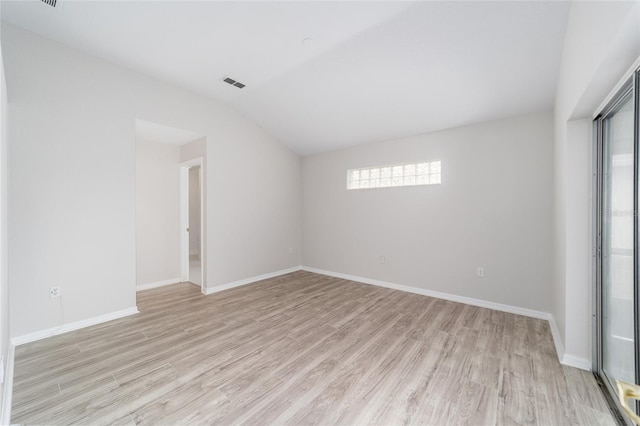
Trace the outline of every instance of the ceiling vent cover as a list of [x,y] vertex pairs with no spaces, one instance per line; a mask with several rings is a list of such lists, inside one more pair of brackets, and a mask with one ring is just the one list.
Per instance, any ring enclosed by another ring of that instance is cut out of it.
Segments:
[[56,5],[58,2],[58,0],[40,0],[44,3],[52,7],[56,7]]
[[240,88],[240,89],[245,87],[246,85],[228,77],[226,77],[221,80],[235,87]]

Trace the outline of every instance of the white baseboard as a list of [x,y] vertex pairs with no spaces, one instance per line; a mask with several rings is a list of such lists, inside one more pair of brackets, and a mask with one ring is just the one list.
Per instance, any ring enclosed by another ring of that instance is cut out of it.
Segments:
[[302,270],[349,280],[407,292],[461,303],[486,308],[525,316],[540,319],[548,320],[552,317],[550,313],[493,302],[456,295],[393,283],[367,278],[355,276],[303,266]]
[[552,316],[549,320],[549,325],[557,355],[562,364],[565,357],[565,350],[557,324],[554,318]]
[[181,282],[181,278],[174,278],[166,280],[153,282],[139,285],[136,286],[136,291],[148,290],[149,289],[156,288]]
[[283,275],[304,269],[300,266],[290,268],[281,270],[236,281],[213,287],[209,287],[205,289],[205,294],[208,295],[237,287],[255,283],[263,280]]
[[478,299],[461,296],[414,287],[361,277],[308,267],[302,265],[302,270],[306,271],[373,285],[407,292],[461,303],[495,310],[549,321],[552,336],[559,360],[562,364],[586,370],[591,370],[591,363],[586,359],[566,354],[556,322],[551,313],[524,308]]
[[4,378],[2,401],[2,404],[0,408],[0,424],[5,425],[9,425],[11,420],[12,396],[13,390],[14,361],[15,357],[15,346],[10,343],[8,350],[6,368]]
[[62,334],[83,328],[139,313],[138,309],[134,305],[134,307],[87,319],[44,330],[24,335],[11,338],[11,344],[16,346],[50,337],[56,335]]
[[588,359],[571,355],[565,353],[560,362],[565,365],[588,371],[592,371],[592,364]]

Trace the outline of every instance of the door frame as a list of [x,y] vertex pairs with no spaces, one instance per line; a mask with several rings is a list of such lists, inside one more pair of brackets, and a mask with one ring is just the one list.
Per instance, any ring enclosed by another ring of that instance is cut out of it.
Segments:
[[200,272],[201,292],[206,295],[206,286],[205,275],[206,264],[205,247],[206,247],[204,235],[205,235],[205,192],[203,184],[205,173],[205,169],[203,157],[198,157],[179,164],[180,170],[180,248],[181,270],[181,281],[188,281],[190,273],[189,266],[189,233],[187,229],[189,228],[189,169],[196,166],[200,167],[199,181],[200,191],[200,249],[201,265]]

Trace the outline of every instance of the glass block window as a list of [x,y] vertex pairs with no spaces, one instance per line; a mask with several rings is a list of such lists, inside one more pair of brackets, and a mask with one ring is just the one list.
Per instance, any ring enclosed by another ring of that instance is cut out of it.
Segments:
[[385,166],[357,169],[351,169],[347,171],[347,189],[364,189],[407,186],[441,184],[441,161],[432,161],[434,162],[410,163],[411,164]]

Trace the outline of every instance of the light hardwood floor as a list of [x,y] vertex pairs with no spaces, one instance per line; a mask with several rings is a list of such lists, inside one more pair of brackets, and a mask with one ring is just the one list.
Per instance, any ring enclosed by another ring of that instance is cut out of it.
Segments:
[[300,271],[247,286],[204,297],[194,285],[179,284],[137,293],[140,314],[17,347],[12,422],[31,424],[293,424],[381,424],[485,425],[502,424],[562,425],[615,424],[591,373],[559,365],[547,322],[534,319]]

